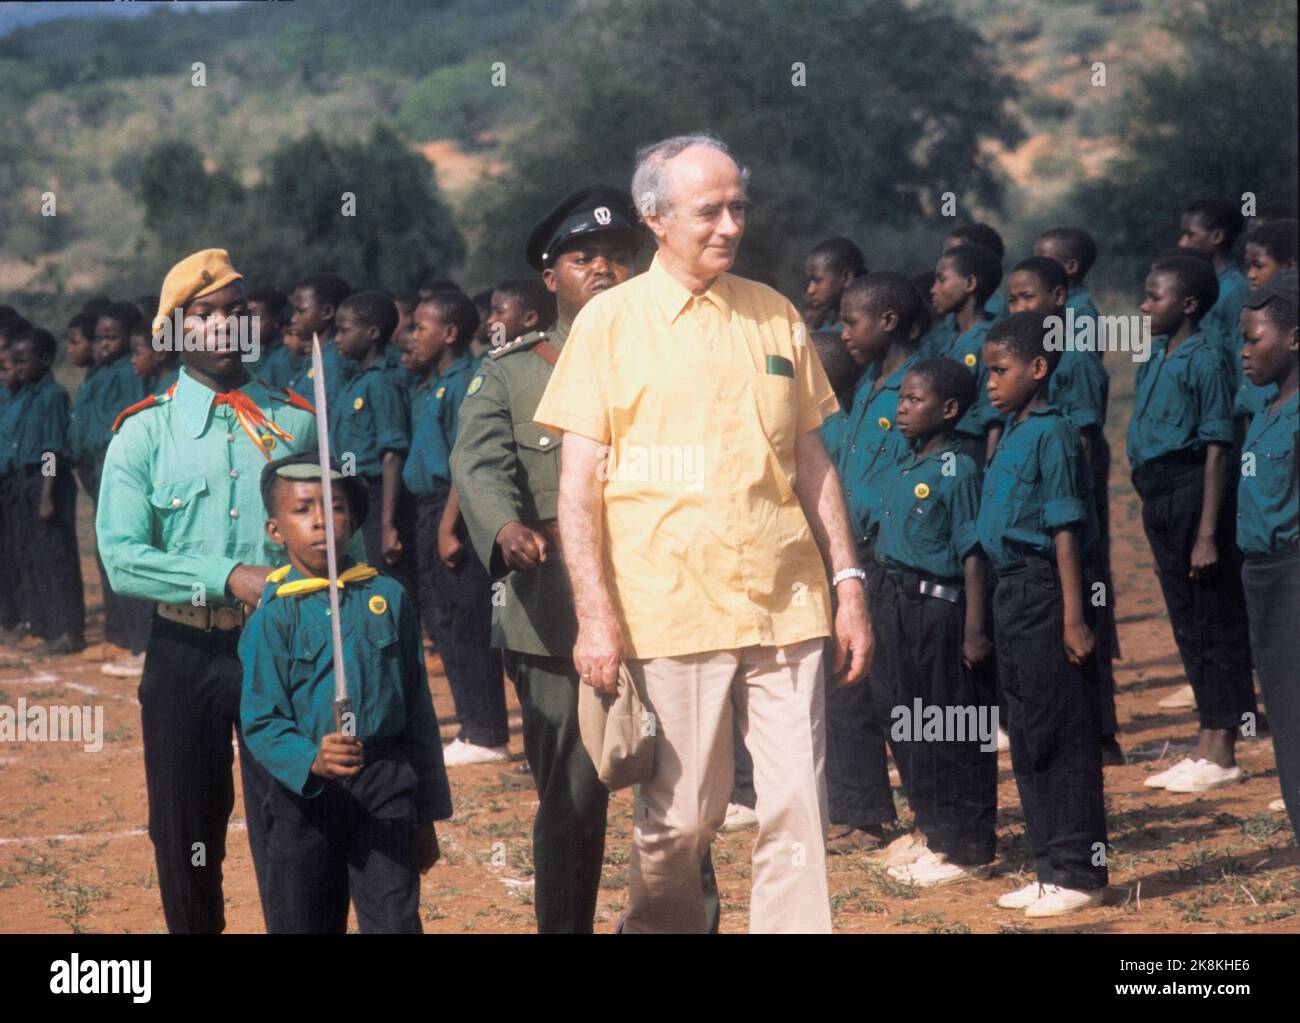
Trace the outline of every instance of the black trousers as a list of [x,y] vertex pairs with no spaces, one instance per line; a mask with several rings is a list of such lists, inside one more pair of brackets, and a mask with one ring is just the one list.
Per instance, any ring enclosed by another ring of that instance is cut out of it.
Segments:
[[415,550],[415,497],[403,487],[399,487],[395,526],[404,552],[396,564],[389,564],[384,560],[382,550],[382,516],[383,484],[382,477],[360,477],[367,490],[369,509],[362,531],[367,563],[383,573],[397,580],[418,603],[418,574]]
[[608,793],[581,741],[578,720],[578,687],[582,684],[571,660],[508,651],[503,652],[506,668],[516,688],[522,712],[524,747],[537,789],[539,804],[533,825],[534,901],[539,933],[592,933],[605,844]]
[[[153,603],[115,593],[112,588],[97,546],[96,563],[100,578],[104,618],[105,641],[138,653],[144,651],[150,635],[150,623],[153,616]],[[92,502],[93,509],[97,509],[104,456],[102,452],[94,461],[78,464],[77,473]]]
[[70,471],[57,471],[54,477],[54,515],[47,520],[41,520],[38,510],[46,478],[38,466],[29,466],[11,478],[9,512],[14,521],[14,553],[18,577],[18,592],[22,610],[36,637],[49,640],[66,635],[79,639],[84,635],[85,609],[76,531],[76,484]]
[[1199,579],[1189,578],[1190,559],[1199,525],[1204,485],[1204,462],[1176,455],[1141,466],[1132,477],[1141,498],[1143,525],[1154,556],[1156,570],[1187,679],[1195,692],[1201,729],[1239,729],[1245,714],[1256,712],[1246,606],[1241,577],[1241,557],[1235,541],[1236,515],[1236,488],[1230,477],[1214,536],[1220,560],[1214,571]]
[[430,611],[426,621],[443,662],[460,724],[460,736],[470,743],[492,747],[506,745],[509,737],[501,653],[491,648],[491,579],[472,548],[463,519],[456,532],[465,548],[465,556],[459,568],[449,569],[437,554],[437,531],[445,506],[445,495],[420,500],[418,507],[417,546],[420,563],[420,589]]
[[[895,820],[897,815],[888,774],[886,747],[891,711],[896,702],[894,674],[889,644],[878,639],[888,631],[892,587],[885,586],[886,573],[878,563],[870,546],[859,542],[859,560],[867,573],[867,593],[873,630],[878,642],[868,678],[852,687],[835,687],[830,656],[826,661],[826,776],[829,816],[832,823],[859,829]],[[901,753],[895,759],[902,776]]]
[[1103,736],[1109,737],[1118,734],[1115,694],[1114,662],[1121,656],[1116,618],[1116,598],[1110,560],[1109,476],[1111,455],[1109,444],[1102,430],[1089,429],[1091,443],[1093,496],[1099,529],[1099,540],[1084,557],[1082,566],[1087,587],[1085,598],[1092,604],[1092,585],[1099,582],[1104,585],[1105,603],[1094,607],[1097,672],[1100,689],[1100,729]]
[[11,476],[0,476],[0,628],[11,629],[18,627],[25,620],[18,591],[21,584],[21,576],[18,570],[17,559],[20,546],[14,533],[15,519],[11,493]]
[[272,778],[264,802],[266,826],[267,933],[316,934],[346,934],[349,900],[355,905],[361,933],[423,933],[419,915],[420,877],[416,861],[416,824],[415,797],[418,778],[395,740],[366,746],[364,766],[356,777],[339,782],[326,781],[322,792],[304,799]]
[[1300,551],[1293,550],[1274,556],[1245,558],[1242,579],[1249,616],[1249,628],[1252,650],[1271,730],[1281,789],[1294,832],[1300,842],[1300,673],[1300,630]]
[[[945,733],[940,741],[907,738],[894,744],[906,766],[903,776],[909,802],[932,851],[944,854],[953,864],[985,865],[994,859],[997,798],[996,701],[993,666],[987,663],[970,672],[962,662],[966,605],[920,594],[915,575],[889,576],[887,585],[894,587],[891,622],[885,623],[896,662],[897,702],[913,720],[918,699],[923,708],[937,707],[947,715],[948,708],[971,708],[963,719],[964,739]],[[987,723],[989,734],[982,743],[978,725]]]
[[238,724],[242,671],[237,654],[238,630],[207,632],[154,617],[139,691],[150,826],[166,924],[171,933],[220,933],[225,927],[222,883],[228,821],[234,802],[232,731],[239,741],[239,761],[249,839],[264,913],[267,907],[264,805],[273,778],[246,752]]
[[1096,889],[1107,885],[1106,832],[1101,755],[1098,741],[1099,693],[1094,656],[1082,666],[1070,664],[1063,641],[1064,609],[1061,586],[1054,561],[1032,557],[1023,567],[998,572],[993,609],[998,635],[997,662],[1007,706],[1012,763],[1039,882],[1077,889]]

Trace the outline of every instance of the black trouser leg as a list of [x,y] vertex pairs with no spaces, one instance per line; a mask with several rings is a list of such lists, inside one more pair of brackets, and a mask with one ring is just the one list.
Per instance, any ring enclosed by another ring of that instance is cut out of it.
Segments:
[[16,520],[11,491],[11,481],[9,476],[0,477],[0,628],[11,629],[18,627],[25,618],[20,611],[19,591],[20,577],[17,554],[20,549],[14,530]]
[[267,847],[265,916],[268,934],[342,934],[346,932],[349,900],[348,871],[349,825],[348,798],[341,787],[327,782],[324,791],[310,798],[298,796],[273,779],[266,798]]
[[42,638],[53,639],[65,635],[79,639],[84,635],[85,610],[75,524],[76,485],[69,471],[54,475],[54,514],[48,519],[41,519],[37,511],[46,479],[38,470],[14,478],[27,525],[27,536],[22,552],[24,588],[37,611],[35,633]]
[[362,933],[414,934],[423,933],[419,913],[420,876],[416,865],[416,822],[415,797],[418,779],[415,771],[395,747],[380,757],[368,758],[360,774],[344,787],[351,802],[351,832],[347,845],[348,884]]
[[1249,615],[1251,643],[1270,726],[1282,793],[1295,835],[1300,842],[1300,676],[1296,673],[1300,660],[1300,564],[1300,552],[1291,552],[1277,556],[1245,559],[1242,576]]
[[1098,689],[1091,658],[1083,667],[1070,664],[1063,641],[1064,609],[1060,583],[1052,562],[1034,558],[1026,568],[1000,573],[993,603],[999,638],[998,665],[1008,706],[1012,762],[1039,881],[1075,889],[1093,889],[1106,886],[1108,874],[1104,864],[1106,833],[1101,756],[1098,735]]
[[521,704],[525,752],[537,787],[539,806],[533,828],[533,854],[535,873],[535,909],[540,933],[592,933],[604,852],[607,808],[609,795],[580,739],[577,708],[579,678],[571,660],[505,651],[505,660]]

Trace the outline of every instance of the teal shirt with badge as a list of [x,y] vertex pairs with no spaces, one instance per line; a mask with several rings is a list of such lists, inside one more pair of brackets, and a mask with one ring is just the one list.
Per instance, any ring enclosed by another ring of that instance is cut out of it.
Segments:
[[1253,417],[1243,448],[1243,457],[1253,455],[1253,473],[1247,475],[1245,461],[1238,485],[1237,543],[1244,556],[1257,556],[1281,553],[1296,544],[1300,537],[1300,457],[1297,447],[1297,431],[1300,425],[1300,395],[1293,394],[1281,407],[1265,409]]
[[[281,592],[306,578],[294,567],[272,573],[257,609],[245,625],[238,645],[244,680],[240,708],[243,737],[253,757],[290,791],[307,798],[321,793],[325,782],[310,770],[324,736],[333,732],[334,670],[328,586],[297,593]],[[438,722],[430,695],[416,610],[400,584],[383,574],[341,583],[338,595],[345,675],[355,720],[355,735],[364,745],[395,738],[416,775],[417,824],[451,817],[451,797],[443,759]],[[352,566],[345,562],[339,575]]]
[[999,444],[985,469],[976,528],[979,543],[990,561],[1001,569],[1019,565],[1029,556],[1055,557],[1055,533],[1063,528],[1075,527],[1081,553],[1095,543],[1098,532],[1091,492],[1091,477],[1077,429],[1060,410],[1050,404],[1031,410],[1021,422],[1009,417]]
[[[161,602],[190,602],[201,596],[210,607],[235,606],[236,600],[226,594],[226,582],[237,564],[271,566],[284,562],[284,549],[272,543],[264,532],[266,517],[260,493],[260,472],[269,459],[245,431],[229,405],[215,405],[216,392],[193,379],[183,368],[172,396],[154,396],[151,404],[123,420],[106,455],[95,526],[100,554],[115,592]],[[315,414],[292,403],[287,392],[266,389],[252,379],[239,389],[291,440],[264,433],[271,458],[317,449]],[[360,530],[353,537],[353,551],[364,552]]]
[[0,472],[18,472],[29,466],[41,466],[47,463],[47,455],[54,456],[53,470],[59,472],[70,453],[68,434],[70,403],[66,390],[58,384],[52,373],[48,372],[38,380],[25,386],[13,397],[9,407],[0,419],[0,436],[6,449],[0,457]]
[[409,449],[409,416],[405,396],[388,374],[381,359],[349,377],[339,391],[337,400],[329,396],[330,443],[333,454],[342,464],[351,453],[356,475],[373,478],[382,475],[382,457],[388,451],[404,453]]
[[403,470],[403,482],[413,494],[424,496],[446,491],[451,485],[450,457],[457,438],[460,406],[478,372],[480,361],[465,353],[458,356],[413,397],[413,427],[410,453]]
[[956,433],[971,437],[984,437],[999,415],[989,402],[987,388],[988,373],[983,360],[983,345],[994,322],[987,319],[976,323],[956,337],[945,350],[937,355],[959,362],[972,372],[976,379],[977,391],[976,398],[956,427]]
[[870,536],[875,528],[875,513],[879,505],[880,490],[877,484],[878,477],[891,470],[906,453],[907,442],[896,429],[898,394],[903,378],[919,358],[913,352],[876,388],[881,372],[879,364],[869,366],[858,382],[839,448],[839,470],[855,538]]
[[1188,338],[1169,356],[1166,343],[1152,344],[1150,359],[1138,366],[1134,404],[1127,435],[1127,452],[1132,470],[1163,456],[1183,451],[1200,451],[1209,443],[1229,444],[1233,441],[1232,394],[1220,351],[1212,340],[1201,332]]
[[[321,358],[326,380],[326,405],[331,412],[339,402],[341,390],[352,376],[360,369],[355,360],[345,359],[338,350],[332,337],[321,342]],[[285,386],[310,402],[314,400],[314,384],[310,343],[308,349]]]
[[944,580],[964,580],[964,559],[979,546],[976,529],[980,500],[980,474],[975,462],[954,442],[921,458],[911,451],[895,469],[880,479],[882,493],[875,556],[882,565],[894,572],[911,571]]

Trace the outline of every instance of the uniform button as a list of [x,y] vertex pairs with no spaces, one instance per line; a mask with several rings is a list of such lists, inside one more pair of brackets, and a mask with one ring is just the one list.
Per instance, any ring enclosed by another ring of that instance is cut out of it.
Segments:
[[174,497],[171,502],[172,509],[178,509],[182,507],[183,501],[178,497]]
[[239,479],[239,471],[236,469],[232,469],[230,472],[230,477],[233,479]]
[[233,442],[234,438],[234,434],[232,433],[228,433],[227,436],[227,441],[229,442]]
[[550,437],[542,436],[539,441],[539,446],[546,447],[550,442]]
[[230,514],[231,519],[236,519],[239,517],[239,513],[238,509],[231,509]]

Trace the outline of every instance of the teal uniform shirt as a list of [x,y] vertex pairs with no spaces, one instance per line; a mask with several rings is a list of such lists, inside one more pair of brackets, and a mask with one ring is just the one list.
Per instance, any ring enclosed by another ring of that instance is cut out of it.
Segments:
[[20,409],[19,400],[22,394],[22,390],[16,393],[9,392],[8,388],[0,387],[0,477],[12,474],[15,470],[13,455],[16,448],[16,443],[5,442],[5,438],[14,438],[17,432],[17,414]]
[[5,450],[0,453],[0,473],[20,471],[29,466],[40,466],[45,463],[47,454],[55,456],[53,471],[62,471],[64,459],[69,455],[68,428],[70,402],[66,391],[55,379],[52,373],[48,372],[38,380],[25,386],[13,397],[7,410],[0,415],[0,436]]
[[[359,365],[353,360],[343,358],[333,339],[329,338],[321,342],[321,359],[326,378],[326,404],[331,413],[338,404],[341,391],[351,377],[359,371]],[[309,347],[286,386],[310,402],[314,400],[314,380]]]
[[91,365],[72,398],[69,428],[70,455],[78,464],[89,460],[89,449],[84,435],[86,425],[92,417],[91,407],[101,374],[101,367]]
[[[284,388],[289,386],[292,379],[300,373],[305,376],[305,371],[309,366],[303,367],[309,360],[295,355],[281,342],[264,353],[256,365],[249,368],[250,373],[267,387],[276,388]],[[310,400],[310,395],[305,396]]]
[[1297,430],[1300,425],[1300,395],[1294,394],[1281,407],[1264,410],[1253,417],[1243,448],[1243,455],[1254,455],[1253,474],[1242,473],[1238,485],[1237,542],[1244,555],[1256,556],[1280,553],[1295,545],[1300,538],[1300,459],[1297,447]]
[[976,399],[956,426],[956,432],[964,436],[983,437],[988,431],[989,426],[1000,417],[989,403],[986,384],[988,377],[982,354],[983,345],[992,326],[992,321],[984,320],[973,325],[954,339],[947,348],[937,355],[963,363],[975,376],[977,388]]
[[871,536],[875,529],[874,515],[879,505],[880,491],[877,483],[878,477],[891,470],[906,453],[907,442],[896,429],[898,392],[905,375],[918,360],[912,352],[876,390],[875,383],[880,377],[880,365],[870,365],[857,384],[840,448],[839,470],[855,538]]
[[[1074,323],[1076,332],[1082,329],[1081,323],[1085,317],[1092,319],[1093,337],[1099,338],[1099,311],[1091,299],[1088,288],[1081,284],[1068,288],[1065,306],[1074,310]],[[1103,359],[1105,353],[1099,345],[1090,353],[1097,359]]]
[[179,364],[159,374],[155,377],[146,378],[143,383],[147,394],[158,394],[166,392],[179,378]]
[[841,409],[833,413],[825,419],[819,427],[825,448],[833,464],[839,466],[842,450],[847,441],[848,436],[849,418],[848,414]]
[[[83,414],[77,427],[81,456],[91,461],[102,458],[112,438],[112,425],[120,413],[146,396],[144,382],[134,374],[130,358],[124,354],[113,362],[99,367],[92,390],[82,408]],[[83,386],[91,381],[89,374]]]
[[1058,408],[1081,430],[1088,428],[1104,429],[1108,404],[1109,376],[1104,364],[1090,352],[1066,349],[1061,354],[1061,359],[1050,377],[1048,395],[1050,403]]
[[996,291],[986,303],[984,309],[986,315],[991,322],[996,322],[1010,315],[1007,299],[1001,291]]
[[950,346],[957,336],[957,329],[954,315],[950,314],[935,320],[930,329],[923,337],[918,346],[917,353],[920,358],[930,358],[941,357]]
[[385,348],[384,365],[386,373],[408,396],[418,383],[418,377],[401,366],[401,353],[399,345],[394,341],[390,341]]
[[[238,645],[244,680],[239,710],[244,739],[253,757],[290,791],[307,798],[320,794],[325,783],[310,770],[324,736],[333,732],[334,671],[328,588],[295,595],[275,595],[280,586],[305,578],[295,567],[276,582],[269,581],[258,607],[245,625]],[[388,739],[399,740],[405,757],[415,771],[417,824],[451,817],[450,791],[444,765],[438,723],[430,696],[416,611],[399,582],[380,574],[369,579],[343,583],[338,592],[345,676],[355,719],[355,734],[364,746]]]
[[954,442],[921,458],[911,451],[901,463],[880,479],[882,494],[875,554],[877,561],[893,572],[910,571],[945,580],[964,580],[964,559],[979,546],[976,530],[980,499],[980,474],[975,462]]
[[1240,353],[1242,342],[1239,326],[1240,313],[1250,290],[1247,280],[1235,264],[1230,264],[1216,274],[1219,290],[1217,301],[1205,315],[1200,325],[1201,331],[1218,340],[1222,347],[1225,358],[1232,364],[1236,375],[1234,380],[1241,377]]
[[[106,455],[95,528],[100,552],[113,589],[120,594],[164,602],[190,602],[200,596],[212,607],[236,605],[234,598],[226,595],[226,581],[237,564],[270,566],[284,562],[283,548],[271,543],[264,531],[266,516],[260,493],[260,474],[268,459],[242,427],[230,406],[213,404],[216,393],[182,371],[175,391],[123,420]],[[268,435],[271,458],[318,448],[314,413],[290,404],[287,392],[268,390],[252,380],[240,388],[291,441]],[[353,535],[353,549],[364,551],[360,531]]]
[[1055,533],[1066,526],[1077,528],[1080,552],[1086,551],[1096,540],[1098,532],[1091,492],[1091,477],[1076,427],[1053,405],[1032,409],[1023,421],[1008,418],[1002,438],[985,470],[976,529],[979,542],[990,561],[999,568],[1013,568],[1032,555],[1055,558]]
[[382,475],[382,456],[387,451],[405,453],[409,446],[408,412],[405,398],[401,390],[388,375],[381,359],[349,378],[339,391],[337,402],[329,396],[330,444],[333,454],[342,464],[349,453],[353,456],[356,476],[376,478]]
[[1232,399],[1229,380],[1224,370],[1221,352],[1213,341],[1201,332],[1183,341],[1171,357],[1167,352],[1167,343],[1152,344],[1150,360],[1138,366],[1134,404],[1127,435],[1127,451],[1132,470],[1162,456],[1186,450],[1202,450],[1207,443],[1231,444],[1233,440]]
[[481,362],[468,354],[461,354],[443,372],[434,376],[413,398],[413,431],[410,454],[403,469],[403,481],[412,493],[423,496],[446,492],[451,486],[450,456],[457,437],[460,407]]

